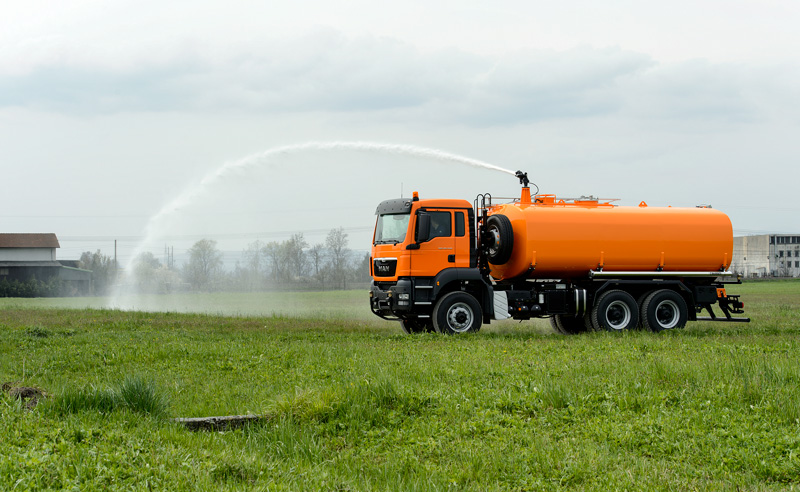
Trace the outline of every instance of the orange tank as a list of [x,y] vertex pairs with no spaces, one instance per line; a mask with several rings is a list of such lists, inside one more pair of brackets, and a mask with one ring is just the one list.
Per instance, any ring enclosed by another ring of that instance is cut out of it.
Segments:
[[[733,242],[731,221],[726,214],[711,208],[648,207],[643,201],[638,207],[617,206],[592,199],[568,201],[559,200],[553,195],[537,195],[533,201],[524,191],[520,202],[494,206],[489,209],[489,224],[510,224],[513,234],[512,246],[509,257],[508,244],[497,246],[507,249],[496,264],[490,259],[490,273],[495,279],[532,278],[576,279],[588,276],[591,270],[630,272],[665,271],[714,272],[727,269],[731,262]],[[508,220],[492,217],[496,215],[504,215]]]

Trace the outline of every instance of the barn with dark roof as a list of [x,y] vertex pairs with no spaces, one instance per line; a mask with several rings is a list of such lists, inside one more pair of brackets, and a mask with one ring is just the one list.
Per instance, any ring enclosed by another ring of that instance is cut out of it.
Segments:
[[32,279],[47,282],[58,278],[63,284],[65,295],[89,294],[92,275],[91,271],[64,265],[56,259],[56,251],[60,246],[55,233],[0,233],[0,280],[26,282]]

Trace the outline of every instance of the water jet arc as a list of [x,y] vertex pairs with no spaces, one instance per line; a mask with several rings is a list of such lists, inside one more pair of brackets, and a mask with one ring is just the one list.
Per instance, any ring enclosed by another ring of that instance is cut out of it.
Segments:
[[[149,219],[144,229],[144,239],[135,247],[125,268],[129,273],[134,259],[144,251],[144,247],[158,237],[160,223],[167,217],[190,204],[208,187],[232,172],[247,168],[284,155],[313,151],[340,151],[375,152],[429,159],[445,163],[460,164],[504,173],[515,176],[513,171],[482,161],[435,149],[403,144],[390,144],[370,142],[346,141],[337,141],[333,142],[312,142],[282,146],[246,156],[240,159],[227,162],[201,179],[199,183],[189,187],[164,206]],[[109,304],[114,307],[119,296],[119,291],[111,296]]]

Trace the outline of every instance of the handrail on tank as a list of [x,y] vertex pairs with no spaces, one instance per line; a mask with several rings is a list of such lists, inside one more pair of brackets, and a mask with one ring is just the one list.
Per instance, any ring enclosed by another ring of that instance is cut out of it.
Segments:
[[478,267],[482,274],[488,275],[489,271],[489,266],[486,257],[486,248],[480,243],[485,234],[486,221],[488,216],[487,209],[492,207],[492,196],[489,192],[477,195],[474,201],[474,212],[475,230],[476,234],[474,239],[476,251],[478,255]]
[[589,270],[589,278],[633,277],[650,277],[654,278],[673,277],[731,277],[737,274],[730,271],[611,271]]

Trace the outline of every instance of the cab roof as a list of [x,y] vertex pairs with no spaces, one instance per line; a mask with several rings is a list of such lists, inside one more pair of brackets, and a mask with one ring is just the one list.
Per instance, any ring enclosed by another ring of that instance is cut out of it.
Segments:
[[381,202],[376,209],[376,215],[391,214],[406,214],[410,213],[412,205],[412,198],[400,198],[398,199],[392,199]]
[[455,199],[430,199],[414,201],[412,198],[400,198],[398,199],[392,199],[381,202],[376,209],[376,215],[393,214],[407,214],[411,212],[413,204],[417,203],[419,207],[434,208],[471,208],[471,204],[465,200]]
[[419,201],[420,207],[433,208],[461,208],[459,209],[468,208],[472,208],[471,204],[465,200],[459,199],[428,199]]

